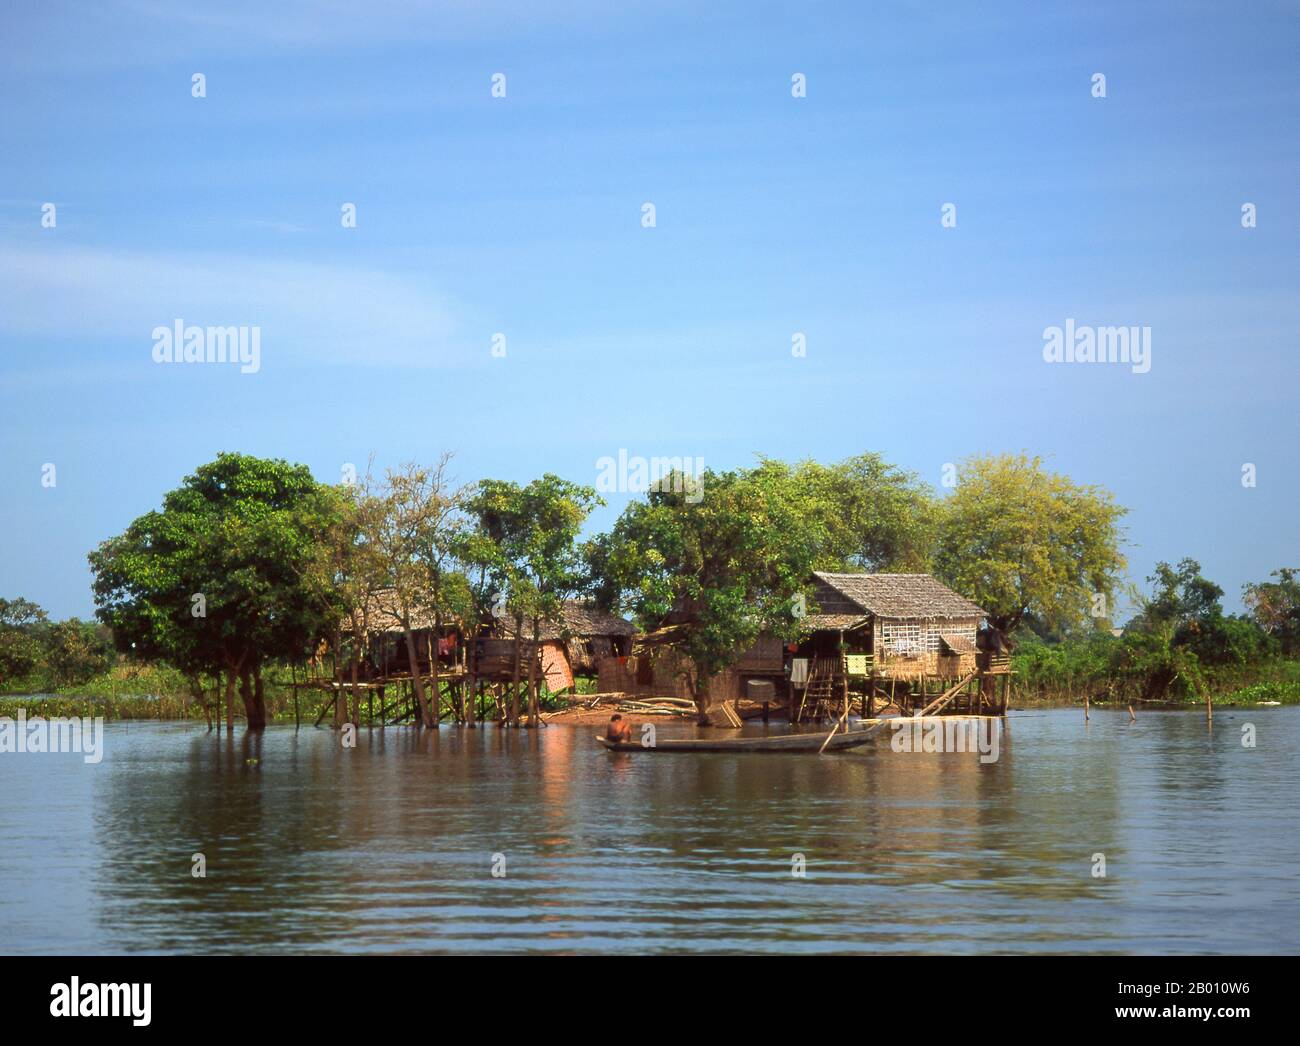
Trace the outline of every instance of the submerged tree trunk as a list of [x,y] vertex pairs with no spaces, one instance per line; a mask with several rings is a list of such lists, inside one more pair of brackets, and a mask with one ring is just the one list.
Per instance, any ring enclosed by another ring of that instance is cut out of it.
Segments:
[[250,670],[246,667],[241,670],[239,677],[239,694],[244,707],[246,722],[250,729],[254,728],[255,717],[253,691]]
[[523,615],[518,613],[515,618],[515,638],[511,693],[509,707],[509,717],[510,725],[517,726],[519,719],[519,696],[521,677],[521,660]]
[[474,637],[467,640],[470,645],[466,652],[468,672],[466,702],[466,721],[468,728],[472,729],[476,728],[476,703],[478,690],[476,644]]
[[254,700],[261,727],[265,726],[268,720],[268,715],[265,698],[264,682],[260,664],[254,669]]
[[431,666],[430,670],[431,680],[431,701],[435,726],[441,719],[441,701],[438,658],[438,645],[441,632],[441,620],[440,615],[435,615],[435,631],[429,638],[429,650]]
[[418,706],[418,725],[425,727],[432,728],[435,724],[431,717],[427,698],[419,671],[417,650],[412,629],[407,621],[403,621],[403,628],[413,686]]
[[353,629],[352,634],[351,681],[352,701],[351,720],[354,726],[359,728],[359,718],[360,700],[359,681],[362,637],[365,633],[355,612],[352,616]]
[[342,651],[341,630],[336,630],[333,637],[333,669],[335,701],[333,709],[332,724],[333,728],[337,729],[341,728],[346,719],[347,707],[347,700],[343,687],[343,667],[340,658]]
[[532,646],[530,654],[528,681],[529,728],[535,728],[540,725],[539,706],[539,692],[538,669],[540,633],[540,618],[534,615],[533,622]]
[[240,694],[243,701],[248,729],[265,729],[267,717],[264,695],[264,686],[259,666],[252,668],[245,666],[240,673]]
[[[212,710],[207,698],[206,693],[201,676],[195,675],[192,679],[192,691],[197,698],[203,711],[209,731],[212,727]],[[219,702],[219,678],[217,684],[216,698]]]
[[228,734],[233,733],[233,724],[234,694],[240,666],[240,662],[228,662],[226,672],[225,702],[226,708],[226,726]]

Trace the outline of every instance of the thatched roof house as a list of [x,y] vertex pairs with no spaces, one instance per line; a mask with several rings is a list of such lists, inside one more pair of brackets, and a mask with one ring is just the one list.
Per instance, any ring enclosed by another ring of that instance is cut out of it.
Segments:
[[871,655],[876,673],[895,675],[960,675],[974,667],[977,631],[987,612],[928,574],[859,574],[814,572],[811,592],[818,611],[803,618],[807,653],[827,655],[842,648]]
[[[553,692],[573,685],[573,675],[595,674],[599,658],[629,655],[635,628],[625,619],[599,610],[585,602],[572,600],[562,603],[561,620],[542,623],[539,648],[543,672]],[[445,618],[440,631],[436,629],[434,615],[425,607],[414,607],[409,615],[420,671],[425,674],[431,670],[430,658],[436,643],[437,655],[445,670],[456,668],[468,673],[471,657],[477,671],[485,679],[507,679],[513,675],[515,651],[514,619],[488,617],[475,628],[455,617]],[[409,663],[404,641],[401,606],[394,589],[384,589],[373,593],[363,610],[363,625],[370,650],[368,674],[388,676],[390,668],[399,673],[407,671]],[[527,660],[533,637],[531,622],[525,621],[522,631],[522,675],[527,676]],[[343,623],[343,630],[350,633],[352,625],[350,614]]]
[[822,613],[809,616],[808,621],[827,616],[839,618],[861,618],[866,615],[897,620],[948,619],[954,620],[981,619],[987,615],[981,607],[950,589],[930,574],[850,573],[813,572],[814,597]]
[[[578,600],[567,600],[562,603],[560,620],[542,622],[540,633],[541,663],[548,688],[555,693],[574,685],[574,675],[595,675],[601,659],[625,657],[630,653],[635,627],[626,619],[600,610],[590,603]],[[482,658],[514,657],[515,621],[503,618],[494,621],[492,627],[493,639],[479,640]],[[525,643],[532,643],[532,622],[525,621],[520,634]]]
[[[385,588],[374,591],[361,611],[364,626],[370,633],[403,633],[401,605],[395,589]],[[435,616],[428,608],[416,605],[410,609],[410,624],[413,631],[423,632],[435,629]],[[442,627],[444,632],[459,628],[459,619],[444,615]],[[344,630],[348,632],[351,628],[350,614],[344,621]]]

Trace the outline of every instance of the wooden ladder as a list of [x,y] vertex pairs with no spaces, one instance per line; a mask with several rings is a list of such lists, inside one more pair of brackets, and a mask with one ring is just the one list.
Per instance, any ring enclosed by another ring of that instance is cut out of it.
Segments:
[[801,721],[805,711],[815,711],[819,703],[825,703],[829,706],[834,697],[836,659],[818,657],[813,659],[808,679],[802,697],[799,714]]

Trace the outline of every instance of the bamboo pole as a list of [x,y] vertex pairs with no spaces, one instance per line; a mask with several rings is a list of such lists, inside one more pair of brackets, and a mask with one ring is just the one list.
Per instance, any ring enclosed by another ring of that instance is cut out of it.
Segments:
[[819,749],[818,754],[823,754],[832,737],[838,732],[841,725],[845,723],[849,710],[846,704],[840,720],[826,737]]

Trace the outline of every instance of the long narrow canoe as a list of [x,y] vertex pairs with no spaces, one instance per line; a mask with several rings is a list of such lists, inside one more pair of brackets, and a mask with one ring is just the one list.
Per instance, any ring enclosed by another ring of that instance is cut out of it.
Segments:
[[828,743],[826,732],[732,738],[701,738],[697,739],[659,738],[653,746],[643,746],[639,741],[615,742],[600,734],[595,735],[597,742],[608,750],[622,752],[689,752],[702,753],[725,752],[819,752],[825,744],[825,751],[848,749],[869,743],[875,735],[875,731],[869,728],[833,733]]

